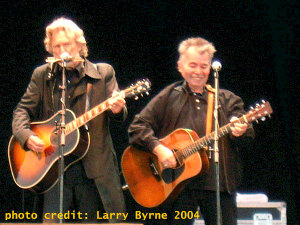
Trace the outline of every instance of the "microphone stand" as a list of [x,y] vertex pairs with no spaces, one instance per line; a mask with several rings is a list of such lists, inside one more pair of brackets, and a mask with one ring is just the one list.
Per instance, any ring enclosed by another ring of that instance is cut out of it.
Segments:
[[[64,151],[66,138],[65,131],[66,125],[65,121],[66,109],[65,98],[66,100],[66,88],[67,90],[66,83],[66,63],[72,60],[76,62],[85,62],[83,61],[85,60],[80,57],[76,57],[72,58],[68,53],[62,53],[61,58],[49,57],[45,61],[49,63],[52,68],[53,63],[60,62],[61,62],[62,66],[62,79],[61,86],[60,84],[59,88],[61,91],[61,100],[60,98],[61,104],[61,121],[56,123],[58,133],[59,151],[59,169],[58,167],[59,173],[59,213],[63,214],[63,195],[64,173]],[[59,223],[63,223],[63,219],[59,219]]]
[[[61,60],[62,64],[62,82],[60,86],[59,87],[61,91],[61,100],[60,98],[61,104],[61,120],[58,126],[59,126],[59,130],[58,135],[59,133],[59,167],[59,213],[63,214],[63,194],[64,174],[64,158],[65,138],[65,121],[66,107],[65,103],[66,89],[66,65],[67,61],[63,59]],[[63,223],[63,218],[59,219],[59,223]]]
[[220,177],[219,153],[218,140],[219,142],[218,131],[219,126],[218,119],[218,111],[219,107],[218,103],[219,95],[219,75],[218,70],[220,69],[214,69],[214,75],[215,89],[214,108],[214,153],[214,157],[216,169],[216,196],[217,216],[217,225],[221,225],[221,215],[220,196],[220,184],[219,175]]

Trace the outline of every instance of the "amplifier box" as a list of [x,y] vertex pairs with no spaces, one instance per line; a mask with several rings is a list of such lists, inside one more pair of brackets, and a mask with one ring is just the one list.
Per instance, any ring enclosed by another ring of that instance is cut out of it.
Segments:
[[[237,203],[238,211],[238,219],[239,225],[245,224],[262,225],[285,225],[287,224],[286,213],[286,203],[284,202],[239,202]],[[251,223],[246,223],[246,221],[251,221]]]
[[[285,225],[287,224],[286,215],[286,203],[284,202],[237,202],[238,212],[238,225]],[[200,218],[195,220],[194,225],[205,225],[204,221]]]

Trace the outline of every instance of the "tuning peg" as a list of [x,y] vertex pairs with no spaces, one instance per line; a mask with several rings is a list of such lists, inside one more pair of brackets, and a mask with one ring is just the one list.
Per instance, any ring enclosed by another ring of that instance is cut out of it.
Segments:
[[146,95],[149,95],[149,92],[147,90]]
[[271,118],[271,115],[269,113],[268,117]]
[[266,119],[266,117],[261,117],[261,121],[265,121]]
[[256,121],[257,125],[259,122],[257,119]]
[[136,95],[134,99],[137,100],[140,98],[137,96]]
[[260,101],[264,104],[267,102],[264,100]]

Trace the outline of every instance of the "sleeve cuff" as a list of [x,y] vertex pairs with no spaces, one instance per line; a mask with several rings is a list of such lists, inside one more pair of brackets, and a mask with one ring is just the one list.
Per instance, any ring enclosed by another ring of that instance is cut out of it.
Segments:
[[154,140],[149,144],[149,148],[150,152],[153,152],[154,148],[162,143],[157,139],[158,140]]
[[20,144],[23,149],[27,149],[26,144],[26,143],[28,139],[31,135],[35,135],[36,137],[36,135],[32,130],[28,129],[24,129],[22,130],[17,134],[15,136],[17,140],[18,140]]

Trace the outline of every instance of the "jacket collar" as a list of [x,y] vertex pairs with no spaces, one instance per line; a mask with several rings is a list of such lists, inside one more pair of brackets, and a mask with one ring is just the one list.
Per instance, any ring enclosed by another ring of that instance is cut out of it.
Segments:
[[85,59],[84,66],[84,72],[83,76],[86,75],[87,75],[92,78],[95,79],[101,79],[103,78],[101,73],[97,70],[97,65],[92,63],[92,62],[88,61],[90,60]]
[[[80,77],[81,81],[77,86],[74,91],[73,96],[71,100],[71,102],[76,98],[79,96],[84,95],[86,92],[87,87],[86,86],[86,79],[82,80],[83,77],[87,76],[93,79],[102,79],[103,77],[101,73],[97,70],[97,65],[93,63],[86,59],[85,60],[82,64],[77,66],[76,68],[79,72]],[[52,68],[48,63],[47,74],[47,81],[49,81],[49,83],[48,83],[50,86],[48,90],[49,90],[52,97],[52,102],[54,101],[53,98],[54,87],[56,82],[55,75],[58,72],[59,68],[58,64],[55,63]],[[55,110],[54,104],[53,106],[53,110]]]
[[[85,58],[84,62],[79,64],[76,68],[77,71],[78,69],[81,78],[82,78],[86,75],[94,79],[102,79],[103,77],[101,73],[97,70],[97,65],[91,62],[87,59]],[[53,63],[55,64],[48,64],[47,66],[48,71],[48,75],[47,79],[49,80],[53,80],[52,79],[55,75],[61,68],[57,63]]]

